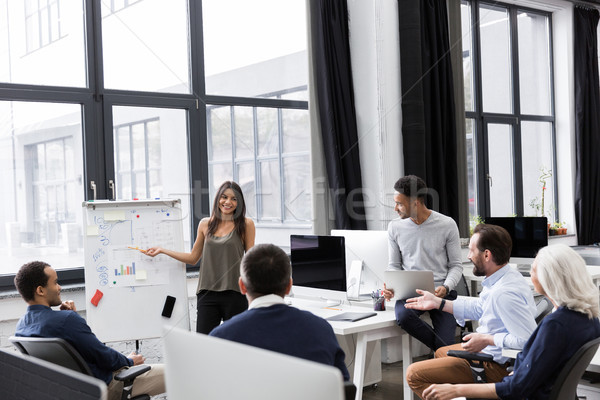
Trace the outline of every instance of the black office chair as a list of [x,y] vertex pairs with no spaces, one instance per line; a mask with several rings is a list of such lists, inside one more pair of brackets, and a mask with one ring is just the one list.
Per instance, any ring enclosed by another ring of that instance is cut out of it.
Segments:
[[586,369],[600,346],[600,338],[597,338],[584,344],[571,358],[562,368],[554,384],[548,400],[577,399],[577,387]]
[[[577,394],[577,387],[586,369],[600,346],[600,338],[596,338],[582,345],[579,349],[561,369],[557,378],[554,383],[549,399],[551,400],[578,399]],[[447,355],[467,359],[470,363],[472,372],[476,383],[481,383],[485,382],[485,373],[482,378],[476,376],[476,371],[483,370],[483,361],[493,361],[492,355],[480,353],[472,353],[460,351],[454,351],[450,350]],[[473,368],[475,364],[478,368]]]
[[99,379],[75,372],[56,364],[30,356],[22,354],[9,348],[0,348],[0,399],[36,400],[62,400],[66,399],[89,400],[107,400],[107,385]]
[[[89,367],[78,352],[66,341],[60,338],[22,337],[11,336],[9,340],[21,353],[25,354],[54,363],[78,372],[91,376],[93,375]],[[124,384],[121,400],[149,400],[150,396],[144,394],[131,398],[131,394],[135,378],[151,369],[150,365],[139,365],[121,371],[113,377],[115,380],[122,381]]]
[[356,387],[353,383],[349,381],[345,381],[344,384],[344,396],[345,400],[355,400],[357,388]]
[[536,315],[535,319],[537,326],[541,322],[543,318],[547,315],[553,310],[554,306],[550,300],[546,297],[541,295],[540,299],[537,300],[536,305]]

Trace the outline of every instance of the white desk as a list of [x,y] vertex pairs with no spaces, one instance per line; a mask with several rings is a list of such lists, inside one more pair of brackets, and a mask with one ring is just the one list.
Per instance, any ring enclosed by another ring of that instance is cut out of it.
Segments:
[[517,355],[521,352],[521,349],[506,348],[502,348],[502,356],[507,357],[514,359],[516,359]]
[[[413,394],[406,381],[406,370],[412,362],[411,345],[411,337],[396,324],[394,309],[394,302],[386,302],[386,311],[378,312],[375,316],[354,322],[329,321],[336,335],[356,335],[356,345],[354,365],[354,375],[353,382],[357,388],[356,400],[362,400],[363,385],[365,374],[367,345],[369,342],[398,336],[402,338],[404,400],[413,400]],[[372,312],[372,306],[369,301],[363,306],[356,305],[350,306],[346,304],[325,309],[325,301],[297,298],[286,298],[292,301],[292,306],[309,311],[316,315],[325,318],[344,312]]]
[[599,349],[594,356],[586,370],[589,371],[593,372],[600,373],[600,349]]
[[[473,273],[473,263],[463,263],[463,274],[469,288],[471,296],[477,296],[477,292],[478,284],[486,277],[480,276],[475,276]],[[600,266],[596,266],[588,265],[587,269],[591,276],[594,283],[597,287],[600,286]],[[530,277],[524,277],[527,281],[530,287],[533,289],[533,284]],[[516,268],[516,264],[509,264],[511,267]]]

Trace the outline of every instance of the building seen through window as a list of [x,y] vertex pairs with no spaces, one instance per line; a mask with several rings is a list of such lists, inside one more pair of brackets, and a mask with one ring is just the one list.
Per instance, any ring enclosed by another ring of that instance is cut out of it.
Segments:
[[[0,274],[12,274],[25,262],[40,258],[59,269],[82,267],[86,223],[83,219],[82,203],[98,192],[100,199],[180,198],[184,217],[184,248],[191,248],[200,215],[194,215],[201,193],[212,198],[214,189],[225,179],[239,180],[248,203],[248,213],[257,223],[257,234],[282,241],[289,229],[311,230],[310,153],[307,84],[306,18],[304,1],[242,0],[202,1],[172,0],[99,0],[99,16],[83,0],[0,0],[0,43],[0,116],[0,159],[3,208],[0,214]],[[90,39],[97,23],[101,23],[100,44]],[[192,62],[194,51],[200,63]]]

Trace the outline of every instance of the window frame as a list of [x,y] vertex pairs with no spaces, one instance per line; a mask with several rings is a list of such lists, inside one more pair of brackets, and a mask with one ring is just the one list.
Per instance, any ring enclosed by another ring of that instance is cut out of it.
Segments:
[[[465,111],[465,119],[472,119],[478,169],[476,170],[477,184],[475,190],[478,215],[484,217],[490,215],[491,204],[489,183],[487,178],[489,163],[489,155],[487,151],[487,124],[496,122],[513,126],[513,145],[512,150],[514,162],[514,196],[513,201],[515,214],[521,217],[524,213],[522,155],[521,142],[521,125],[522,121],[533,122],[549,122],[551,126],[551,140],[552,178],[554,189],[552,201],[555,206],[552,217],[558,221],[558,189],[556,167],[556,116],[555,111],[554,54],[552,23],[552,13],[545,11],[517,5],[483,0],[463,0],[463,4],[469,4],[472,30],[471,38],[473,85],[472,91],[474,99],[473,103],[474,111]],[[483,112],[482,85],[481,42],[479,23],[480,17],[479,13],[480,5],[486,5],[507,8],[509,17],[511,58],[511,98],[514,110],[510,113]],[[520,10],[548,17],[549,74],[550,80],[550,116],[521,114],[517,14]]]
[[[208,216],[210,208],[207,139],[207,106],[229,106],[264,107],[281,109],[293,109],[308,110],[308,101],[267,98],[254,98],[208,95],[205,92],[202,14],[202,1],[187,0],[188,9],[190,93],[170,93],[105,89],[102,44],[102,10],[100,0],[82,0],[84,13],[85,47],[87,61],[86,66],[87,87],[48,86],[0,82],[0,101],[13,101],[47,102],[77,104],[81,106],[82,133],[84,166],[83,175],[85,191],[84,200],[94,199],[90,181],[96,182],[96,199],[108,199],[112,197],[109,181],[115,182],[114,143],[114,133],[112,109],[116,106],[131,106],[181,109],[187,111],[187,130],[190,189],[190,202],[193,214],[188,227],[192,244],[196,237],[196,228],[202,218]],[[75,268],[59,269],[60,284],[84,284],[84,266]],[[0,274],[0,292],[14,291],[14,274]],[[187,271],[197,271],[199,267],[188,265]],[[284,221],[284,227],[293,226]]]
[[[231,127],[232,157],[230,161],[216,160],[217,161],[208,160],[209,167],[215,165],[230,164],[234,181],[239,182],[238,166],[244,162],[253,162],[255,178],[254,187],[256,210],[256,218],[255,223],[259,226],[266,224],[280,223],[287,226],[298,225],[306,225],[301,221],[288,219],[285,206],[284,167],[284,160],[289,157],[311,155],[309,150],[290,153],[283,150],[283,110],[308,110],[308,103],[296,100],[283,100],[288,104],[280,104],[276,107],[259,106],[258,102],[251,106],[244,106],[252,109],[253,140],[254,145],[252,158],[248,157],[235,157],[236,152],[235,127],[235,108],[239,106],[234,104],[238,98],[229,97],[228,99],[231,103],[224,105],[206,105],[208,120],[211,109],[221,107],[228,107],[231,120]],[[280,186],[279,200],[281,207],[278,218],[263,218],[260,214],[263,199],[258,195],[262,186],[260,171],[260,165],[266,161],[277,161],[279,168]],[[278,146],[277,153],[266,155],[258,155],[257,108],[269,108],[277,110],[277,124]],[[280,96],[293,91],[287,90],[275,93],[270,93],[269,97],[275,95]],[[295,91],[308,90],[307,86],[299,87]],[[207,123],[207,142],[209,137],[210,123]]]

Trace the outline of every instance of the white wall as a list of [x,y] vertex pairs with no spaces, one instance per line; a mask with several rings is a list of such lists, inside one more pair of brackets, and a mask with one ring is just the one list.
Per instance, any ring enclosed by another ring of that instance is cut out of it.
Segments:
[[387,229],[388,222],[395,216],[393,209],[393,183],[404,174],[402,149],[401,126],[402,121],[401,98],[398,6],[396,0],[376,0],[372,1],[348,0],[349,18],[350,44],[361,166],[368,229],[374,230]]

